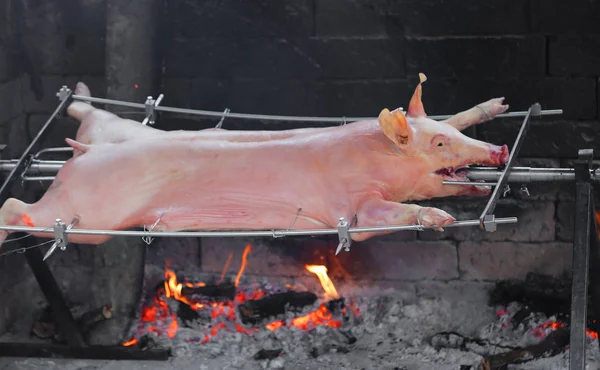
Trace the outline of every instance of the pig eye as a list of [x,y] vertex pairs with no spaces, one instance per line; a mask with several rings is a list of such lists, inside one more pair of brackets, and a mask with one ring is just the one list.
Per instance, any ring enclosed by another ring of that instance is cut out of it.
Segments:
[[442,147],[443,145],[442,141],[441,143],[440,141],[437,145],[438,147]]

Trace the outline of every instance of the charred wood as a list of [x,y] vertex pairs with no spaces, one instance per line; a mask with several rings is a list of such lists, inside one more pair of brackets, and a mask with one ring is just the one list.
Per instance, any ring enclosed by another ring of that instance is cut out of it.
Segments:
[[179,301],[177,314],[185,326],[189,327],[190,323],[200,318],[200,315],[186,303]]
[[559,328],[548,335],[540,342],[536,344],[507,352],[494,355],[485,356],[481,363],[481,370],[498,370],[506,368],[508,365],[528,362],[543,357],[550,357],[562,352],[569,343],[569,328]]
[[228,283],[225,283],[217,285],[209,285],[193,287],[184,286],[182,289],[181,294],[186,297],[203,297],[212,299],[218,301],[229,301],[234,299],[236,294],[236,288],[234,284]]
[[317,296],[313,293],[309,292],[303,292],[287,291],[289,292],[278,293],[266,296],[257,300],[249,300],[242,303],[237,308],[243,324],[258,324],[264,319],[282,314],[288,311],[295,311],[307,306],[311,305],[317,300]]
[[54,358],[87,359],[110,360],[145,360],[164,361],[168,360],[171,354],[170,349],[151,349],[143,350],[132,347],[114,346],[89,346],[77,347],[65,345],[51,344],[44,343],[40,344],[36,343],[0,343],[0,357],[21,357]]
[[261,349],[252,357],[256,360],[266,360],[264,359],[270,360],[280,356],[284,353],[282,349],[277,349],[271,350]]

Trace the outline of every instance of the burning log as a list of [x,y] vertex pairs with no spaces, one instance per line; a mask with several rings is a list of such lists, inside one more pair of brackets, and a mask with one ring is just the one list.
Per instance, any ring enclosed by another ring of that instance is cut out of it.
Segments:
[[506,368],[507,365],[523,363],[545,356],[553,356],[563,351],[570,341],[569,332],[569,328],[559,328],[548,335],[540,342],[536,344],[504,353],[494,355],[484,356],[481,365],[481,370],[498,370]]
[[181,290],[181,295],[185,297],[201,296],[203,297],[212,298],[216,300],[226,300],[230,301],[234,299],[236,294],[236,285],[229,283],[222,283],[224,284],[215,285],[195,286],[191,287],[187,286],[183,286]]
[[243,324],[258,324],[264,319],[282,314],[287,310],[294,311],[313,304],[317,300],[317,296],[313,293],[309,292],[303,292],[289,291],[287,292],[278,293],[263,297],[257,300],[249,300],[238,305],[238,310]]

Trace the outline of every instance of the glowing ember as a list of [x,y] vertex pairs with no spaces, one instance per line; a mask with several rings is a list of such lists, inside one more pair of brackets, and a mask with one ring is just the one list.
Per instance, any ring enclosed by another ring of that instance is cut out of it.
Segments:
[[339,297],[338,293],[333,283],[330,279],[327,274],[327,268],[322,265],[305,265],[306,269],[311,272],[317,275],[323,288],[325,292],[325,299],[338,299]]

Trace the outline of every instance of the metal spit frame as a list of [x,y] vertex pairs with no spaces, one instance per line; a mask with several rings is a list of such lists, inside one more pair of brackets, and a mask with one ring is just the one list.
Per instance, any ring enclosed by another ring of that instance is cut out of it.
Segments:
[[[570,369],[585,369],[585,343],[587,316],[587,301],[588,265],[600,265],[597,231],[591,238],[591,230],[597,230],[593,210],[592,182],[600,180],[600,171],[591,169],[592,151],[580,151],[580,160],[575,168],[550,169],[546,168],[513,167],[513,161],[517,156],[526,134],[531,118],[547,115],[561,114],[563,110],[542,110],[537,102],[525,112],[514,112],[502,114],[496,117],[525,117],[507,164],[502,168],[468,168],[465,173],[471,181],[461,182],[448,181],[442,183],[450,185],[494,185],[494,190],[479,220],[460,221],[444,227],[478,226],[487,231],[496,231],[496,224],[513,223],[518,220],[514,217],[495,219],[493,212],[502,191],[506,194],[508,183],[516,182],[521,184],[537,181],[577,181],[576,234],[573,253],[573,283],[571,325],[571,360]],[[23,181],[51,181],[55,176],[27,176],[36,173],[56,173],[64,163],[60,161],[43,161],[38,158],[43,154],[71,150],[70,148],[52,148],[40,150],[33,155],[46,135],[51,125],[72,100],[131,107],[145,110],[146,116],[142,124],[155,124],[157,111],[221,118],[216,127],[221,127],[225,118],[307,122],[335,122],[343,124],[364,119],[375,119],[370,117],[343,118],[321,117],[300,117],[231,113],[229,109],[222,112],[165,107],[159,105],[164,98],[162,94],[155,101],[150,95],[143,104],[75,95],[64,85],[57,94],[60,104],[18,160],[0,161],[0,171],[11,171],[0,189],[0,200],[6,200],[18,173]],[[66,248],[68,234],[79,234],[177,237],[200,236],[260,236],[315,235],[338,234],[339,239],[338,252],[343,248],[350,250],[350,233],[423,229],[420,225],[395,226],[372,228],[350,228],[347,220],[341,219],[336,229],[226,232],[169,232],[94,230],[71,229],[78,222],[74,219],[68,227],[59,219],[51,229],[1,226],[0,230],[17,231],[18,235],[28,236],[27,232],[55,233],[55,247]],[[70,345],[81,346],[83,341],[53,277],[34,242],[35,237],[23,238],[29,247],[24,249],[26,257],[46,297],[55,309],[56,321],[65,331]],[[600,304],[600,285],[594,283],[591,300]],[[429,116],[440,121],[452,116]],[[497,181],[493,183],[472,182],[477,180]],[[165,353],[156,353],[155,358],[163,358]],[[600,327],[600,323],[596,323],[596,332]]]

